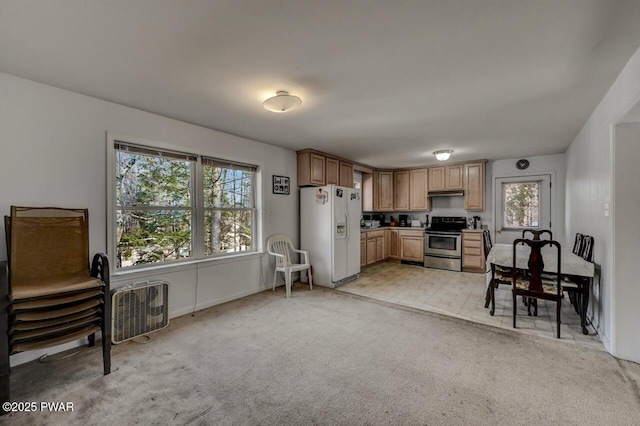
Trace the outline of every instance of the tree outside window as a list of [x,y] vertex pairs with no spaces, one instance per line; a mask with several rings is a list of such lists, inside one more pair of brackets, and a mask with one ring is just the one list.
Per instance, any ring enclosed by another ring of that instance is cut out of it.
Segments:
[[503,222],[505,228],[532,228],[539,227],[540,213],[540,182],[527,182],[523,183],[503,183],[503,196],[504,204],[503,208],[504,214]]
[[[227,254],[254,250],[253,234],[255,217],[254,192],[255,166],[236,164],[215,159],[186,154],[162,152],[117,142],[115,146],[115,173],[116,267],[121,268],[189,258],[196,256],[219,256]],[[195,188],[202,188],[201,195],[194,198]],[[196,172],[199,166],[202,173]]]

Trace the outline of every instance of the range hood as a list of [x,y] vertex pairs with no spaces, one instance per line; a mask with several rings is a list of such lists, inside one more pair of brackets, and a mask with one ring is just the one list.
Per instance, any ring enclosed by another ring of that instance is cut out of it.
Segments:
[[428,193],[428,197],[449,197],[464,196],[464,191],[462,190],[456,190],[454,191],[450,191],[430,192]]

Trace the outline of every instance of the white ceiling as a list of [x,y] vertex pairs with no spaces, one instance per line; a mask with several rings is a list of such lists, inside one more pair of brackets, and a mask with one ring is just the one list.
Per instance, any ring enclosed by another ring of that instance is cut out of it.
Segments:
[[[0,0],[0,71],[219,130],[292,149],[314,148],[375,166],[398,167],[433,163],[432,150],[455,149],[453,160],[510,158],[564,152],[640,43],[640,1],[566,0],[440,0],[430,1],[284,0],[254,1],[158,0],[69,0],[45,1]],[[280,89],[304,98],[302,107],[286,115],[263,111],[260,103]]]

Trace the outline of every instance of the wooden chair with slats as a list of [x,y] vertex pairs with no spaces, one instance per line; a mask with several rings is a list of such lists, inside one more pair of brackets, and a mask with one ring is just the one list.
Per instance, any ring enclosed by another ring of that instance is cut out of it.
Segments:
[[0,342],[0,396],[3,402],[9,400],[9,356],[16,353],[47,348],[74,341],[87,337],[89,346],[94,346],[96,332],[100,331],[102,335],[103,371],[105,375],[110,373],[110,326],[109,266],[107,255],[100,253],[95,255],[89,266],[88,209],[72,209],[11,206],[11,217],[5,217],[8,263],[0,272],[0,298],[3,302],[1,324],[3,337]]
[[[516,249],[519,244],[528,245],[531,249],[528,261],[528,274],[524,276],[518,276],[514,273],[512,277],[513,315],[513,328],[516,328],[517,308],[517,296],[520,295],[526,298],[529,311],[529,315],[531,315],[530,308],[534,306],[534,316],[537,316],[537,305],[539,299],[552,301],[556,303],[557,338],[560,338],[561,310],[562,294],[561,271],[561,246],[557,241],[549,240],[542,240],[516,239],[513,244],[513,270],[516,271]],[[549,245],[556,248],[557,252],[557,271],[555,275],[555,279],[548,279],[543,276],[544,267],[545,267],[542,254],[542,248]]]
[[526,239],[527,235],[525,234],[531,233],[533,236],[533,240],[540,240],[541,235],[548,234],[549,236],[549,240],[553,240],[553,234],[551,230],[544,230],[528,229],[524,229],[522,232],[522,239]]
[[[581,316],[583,333],[587,330],[585,322],[586,312],[581,312],[587,308],[589,302],[590,278],[586,277],[574,276],[569,275],[564,277],[563,282],[563,291],[566,291],[571,302],[574,306],[576,313]],[[573,252],[581,257],[588,262],[593,262],[593,256],[594,238],[588,235],[577,234]],[[580,243],[577,243],[578,235],[580,235]]]

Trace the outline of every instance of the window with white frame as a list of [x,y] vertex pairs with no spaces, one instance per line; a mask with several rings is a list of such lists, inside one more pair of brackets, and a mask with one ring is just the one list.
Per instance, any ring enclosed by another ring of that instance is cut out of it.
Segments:
[[114,145],[115,177],[114,234],[117,269],[190,258],[202,258],[255,250],[254,232],[255,226],[255,175],[258,167],[192,154],[159,150],[116,141]]
[[503,183],[503,213],[504,211],[503,224],[503,228],[535,228],[540,226],[540,181],[524,182]]

